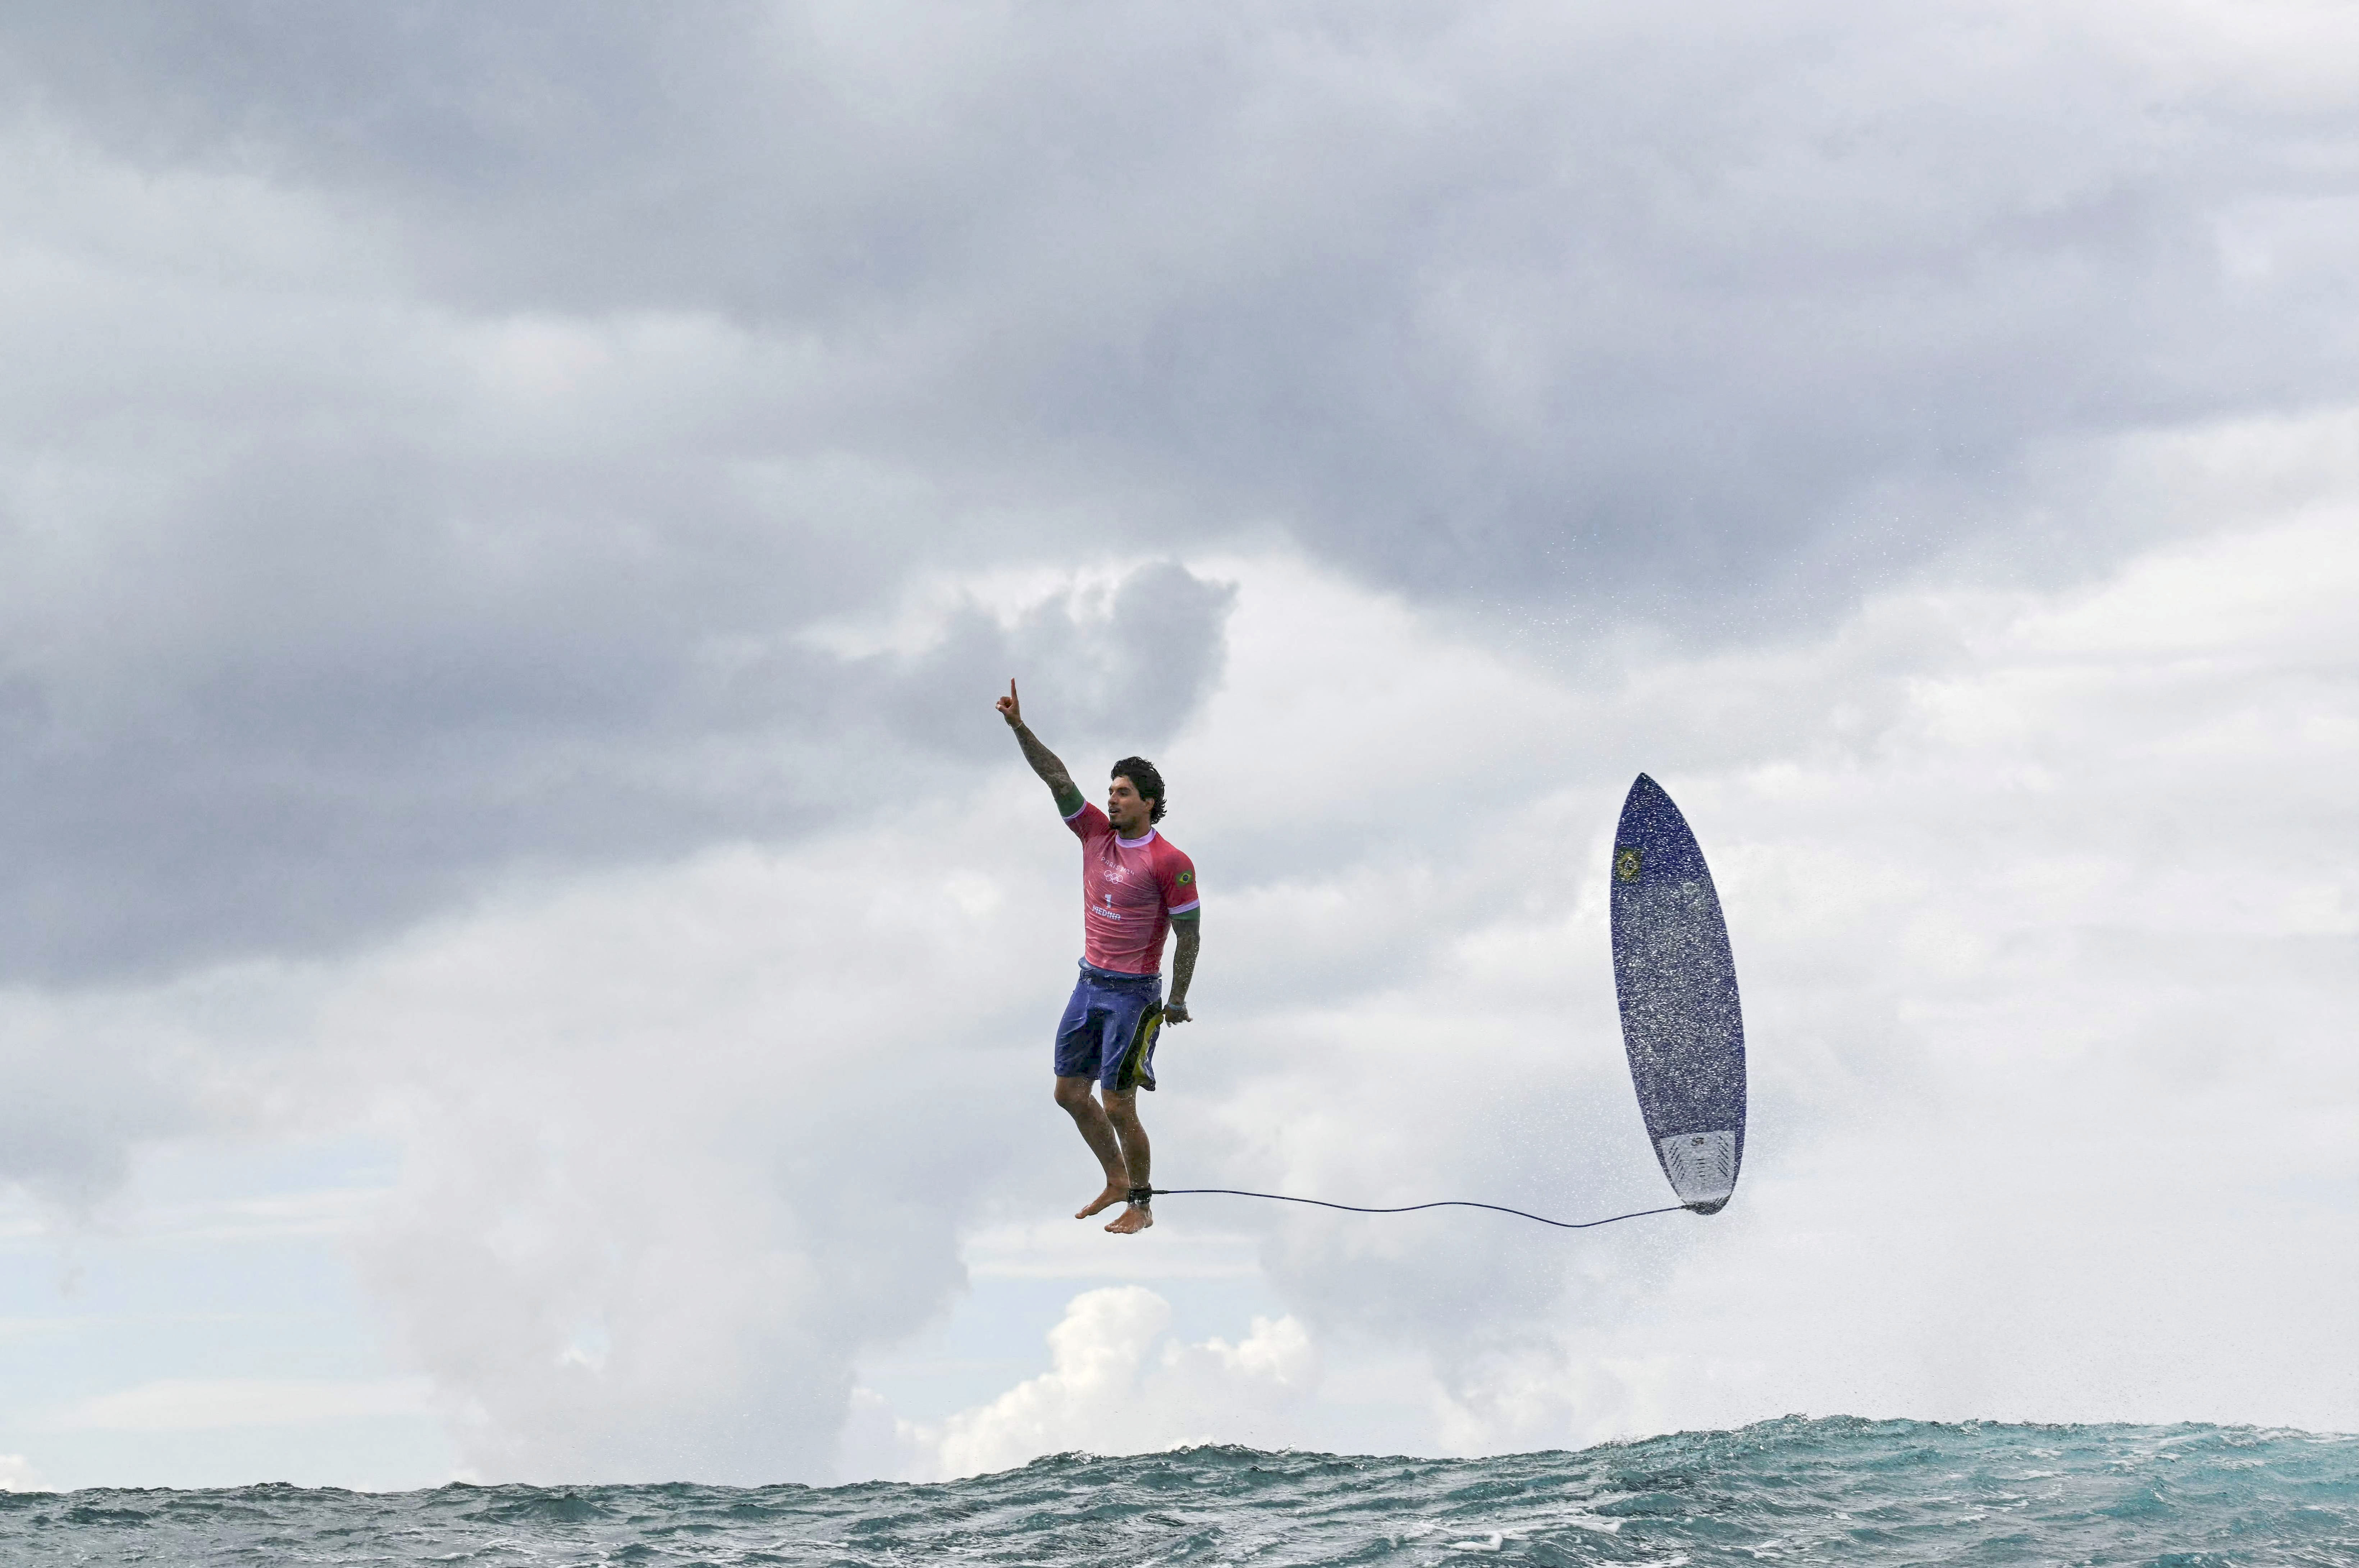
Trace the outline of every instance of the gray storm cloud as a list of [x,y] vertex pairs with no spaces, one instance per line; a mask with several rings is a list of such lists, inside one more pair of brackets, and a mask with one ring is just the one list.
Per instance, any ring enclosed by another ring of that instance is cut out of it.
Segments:
[[1499,4],[1470,7],[1055,8],[954,15],[907,5],[739,5],[690,10],[425,6],[80,7],[14,27],[19,89],[38,117],[138,166],[224,168],[324,197],[384,246],[404,288],[468,313],[697,311],[805,344],[827,367],[824,397],[789,399],[768,441],[833,444],[1022,494],[1129,484],[1225,523],[1274,515],[1355,571],[1420,592],[1678,617],[1694,594],[1723,615],[1767,584],[1816,615],[2001,516],[1986,500],[2043,443],[2321,397],[2346,386],[2347,329],[2332,291],[2346,262],[2353,106],[2304,58],[2328,37],[2218,35],[2201,17],[1968,5],[1895,15],[1858,5],[1790,5],[1685,29],[1636,25],[1609,9]]
[[[240,553],[262,581],[216,583],[204,625],[125,656],[119,644],[62,656],[25,631],[57,609],[39,605],[18,623],[21,706],[0,846],[12,866],[0,913],[7,974],[67,982],[258,952],[334,948],[462,897],[484,873],[529,858],[594,863],[663,855],[713,840],[804,833],[908,793],[904,775],[980,754],[973,712],[996,679],[1028,669],[1071,724],[1128,733],[1142,746],[1171,733],[1217,673],[1224,593],[1169,564],[1140,568],[1093,616],[1038,604],[1006,626],[977,606],[933,650],[847,660],[799,642],[793,611],[774,621],[717,567],[650,545],[634,560],[602,559],[600,528],[554,529],[539,561],[492,561],[515,543],[468,540],[427,522],[422,539],[346,527],[331,550],[274,540]],[[773,569],[790,578],[806,572],[791,545],[768,546]]]
[[[69,667],[49,670],[39,714],[20,731],[0,844],[11,864],[0,898],[7,978],[80,989],[225,959],[333,953],[431,913],[521,866],[651,860],[710,841],[799,834],[888,812],[948,811],[971,792],[973,769],[1007,744],[986,700],[1007,672],[1025,671],[1036,712],[1052,711],[1073,741],[1152,747],[1183,722],[1218,675],[1230,592],[1167,561],[1136,568],[1092,602],[1042,601],[1003,619],[970,603],[921,650],[847,659],[775,634],[737,638],[722,659],[633,637],[627,616],[536,605],[549,636],[535,643],[504,639],[502,602],[482,603],[459,561],[407,585],[412,620],[314,627],[274,642],[266,633],[160,651],[129,674],[146,686],[137,702],[113,709]],[[0,1120],[0,1174],[80,1207],[110,1184],[133,1138],[190,1130],[224,1113],[182,1040],[60,1026],[32,989],[0,1041],[19,1094]]]
[[[1563,7],[988,12],[814,5],[634,7],[75,6],[7,22],[12,267],[0,720],[13,754],[1,964],[29,977],[166,970],[190,958],[345,940],[462,898],[478,868],[528,855],[592,862],[832,822],[843,737],[806,702],[821,686],[940,735],[940,700],[795,649],[813,615],[888,603],[915,570],[1286,534],[1375,583],[1543,623],[1669,622],[1720,637],[1839,612],[1860,585],[1966,547],[2038,575],[2111,557],[2105,528],[2027,527],[2007,491],[2059,443],[2242,408],[2300,404],[2348,387],[2347,311],[2320,310],[2346,272],[2352,111],[2288,49],[2222,54],[2197,21],[1801,5],[1676,32]],[[765,777],[741,756],[758,737],[792,755]]]

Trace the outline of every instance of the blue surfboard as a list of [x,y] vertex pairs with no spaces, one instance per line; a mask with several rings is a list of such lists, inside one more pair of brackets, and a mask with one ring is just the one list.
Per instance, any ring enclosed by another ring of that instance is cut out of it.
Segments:
[[1681,1204],[1702,1215],[1717,1213],[1733,1194],[1744,1151],[1746,1101],[1745,1043],[1736,977],[1723,911],[1701,849],[1681,813],[1658,784],[1642,773],[1629,790],[1617,825],[1611,877],[1611,931],[1617,998],[1626,1054],[1644,1121],[1662,1169]]

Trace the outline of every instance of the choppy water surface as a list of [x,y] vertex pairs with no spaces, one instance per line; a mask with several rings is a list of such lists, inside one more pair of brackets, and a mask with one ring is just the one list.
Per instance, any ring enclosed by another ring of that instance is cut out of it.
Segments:
[[1589,1449],[1467,1461],[1348,1457],[1210,1447],[1131,1458],[1053,1457],[1000,1475],[937,1486],[472,1487],[385,1495],[271,1487],[0,1495],[0,1563],[886,1564],[928,1562],[1044,1564],[1611,1563],[2118,1563],[2206,1568],[2227,1564],[2359,1564],[2359,1438],[2204,1427],[1943,1425],[1840,1419],[1783,1421]]

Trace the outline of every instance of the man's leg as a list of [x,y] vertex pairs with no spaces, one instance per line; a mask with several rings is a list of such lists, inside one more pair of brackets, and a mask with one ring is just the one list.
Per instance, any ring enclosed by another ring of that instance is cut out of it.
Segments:
[[[1151,1152],[1147,1138],[1136,1114],[1136,1091],[1118,1093],[1108,1088],[1104,1093],[1103,1113],[1117,1138],[1128,1186],[1143,1187],[1150,1185]],[[1135,1234],[1153,1225],[1151,1210],[1142,1204],[1128,1207],[1104,1228],[1114,1234]]]
[[1055,1081],[1055,1101],[1071,1116],[1086,1142],[1101,1162],[1107,1183],[1100,1194],[1076,1214],[1075,1218],[1087,1217],[1126,1199],[1130,1181],[1116,1130],[1091,1092],[1095,1081],[1090,1076],[1058,1076]]

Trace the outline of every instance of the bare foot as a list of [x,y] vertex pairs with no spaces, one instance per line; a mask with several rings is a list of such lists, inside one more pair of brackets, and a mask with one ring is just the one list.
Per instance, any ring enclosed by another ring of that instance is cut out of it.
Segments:
[[1150,1208],[1145,1206],[1132,1206],[1104,1227],[1107,1232],[1119,1235],[1136,1234],[1151,1226],[1154,1223]]
[[1128,1189],[1126,1182],[1110,1181],[1104,1190],[1075,1214],[1076,1219],[1089,1217],[1115,1203],[1127,1202]]

